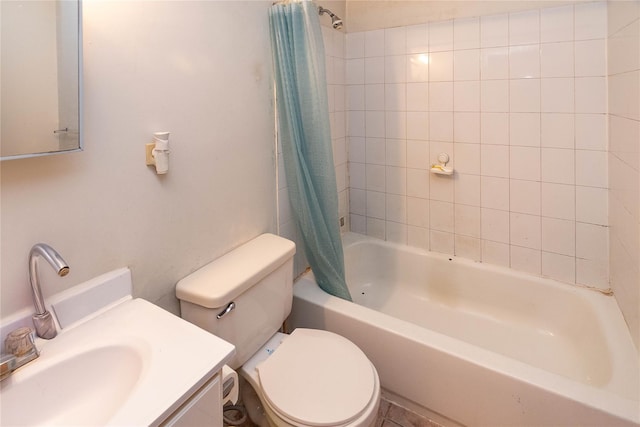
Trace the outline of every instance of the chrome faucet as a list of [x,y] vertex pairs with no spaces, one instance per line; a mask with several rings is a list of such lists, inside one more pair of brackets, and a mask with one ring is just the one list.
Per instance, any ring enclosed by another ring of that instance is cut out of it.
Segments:
[[51,313],[46,310],[38,277],[37,262],[39,257],[44,258],[54,269],[58,275],[62,277],[67,275],[69,271],[68,265],[58,253],[48,245],[43,243],[38,243],[32,247],[29,256],[29,275],[34,304],[36,312],[32,317],[37,335],[45,339],[52,339],[58,334]]

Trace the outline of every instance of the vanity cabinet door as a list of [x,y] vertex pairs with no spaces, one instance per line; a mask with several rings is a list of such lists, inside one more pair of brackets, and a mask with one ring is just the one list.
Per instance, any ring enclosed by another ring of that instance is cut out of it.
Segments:
[[177,410],[160,425],[163,427],[200,427],[204,426],[223,427],[221,375],[217,374],[192,396]]

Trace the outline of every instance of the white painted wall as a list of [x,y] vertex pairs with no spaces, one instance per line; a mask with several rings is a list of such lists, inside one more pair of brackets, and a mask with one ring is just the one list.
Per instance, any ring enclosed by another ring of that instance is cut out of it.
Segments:
[[[270,2],[241,1],[191,2],[86,1],[84,5],[85,151],[80,153],[5,162],[1,163],[1,312],[3,316],[31,304],[27,268],[27,254],[33,243],[47,242],[57,249],[72,267],[67,278],[56,278],[45,264],[40,267],[45,297],[115,268],[129,265],[133,273],[134,293],[176,313],[179,307],[174,296],[175,283],[190,272],[264,231],[275,232],[276,195],[270,53],[267,12]],[[171,131],[170,172],[160,177],[145,165],[144,144],[150,142],[153,131]]]

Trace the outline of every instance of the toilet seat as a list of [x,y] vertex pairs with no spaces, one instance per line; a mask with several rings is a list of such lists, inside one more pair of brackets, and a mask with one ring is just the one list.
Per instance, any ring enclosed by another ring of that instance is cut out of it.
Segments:
[[270,408],[284,420],[294,425],[317,426],[333,426],[346,424],[360,416],[368,407],[378,388],[375,371],[369,360],[357,346],[345,338],[331,332],[299,328],[293,331],[271,356],[257,367],[262,394]]

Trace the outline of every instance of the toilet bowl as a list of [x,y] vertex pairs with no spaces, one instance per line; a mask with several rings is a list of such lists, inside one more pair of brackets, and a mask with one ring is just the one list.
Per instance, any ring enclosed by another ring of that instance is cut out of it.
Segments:
[[238,371],[255,390],[262,403],[270,424],[274,426],[370,426],[375,423],[380,399],[379,379],[375,368],[358,347],[340,335],[325,331],[298,328],[289,335],[278,333],[241,367]]
[[269,425],[276,426],[318,427],[331,426],[367,427],[375,424],[380,398],[379,378],[374,366],[357,346],[342,336],[327,331],[298,328],[289,335],[277,332],[290,312],[292,301],[294,242],[271,234],[263,234],[184,278],[176,285],[176,294],[180,302],[182,317],[189,321],[235,345],[236,354],[229,364],[240,373],[254,389],[262,403]]

